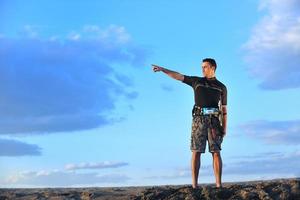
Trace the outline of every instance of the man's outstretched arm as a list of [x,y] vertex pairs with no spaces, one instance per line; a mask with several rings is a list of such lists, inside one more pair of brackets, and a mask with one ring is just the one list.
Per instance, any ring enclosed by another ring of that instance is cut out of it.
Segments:
[[177,72],[167,69],[157,65],[152,64],[153,68],[153,71],[156,72],[162,71],[163,72],[172,78],[177,79],[175,80],[183,81],[184,79],[184,75],[181,74]]

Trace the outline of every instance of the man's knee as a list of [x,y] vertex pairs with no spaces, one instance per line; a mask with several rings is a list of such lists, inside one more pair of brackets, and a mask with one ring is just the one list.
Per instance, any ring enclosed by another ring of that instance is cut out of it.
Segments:
[[201,152],[196,151],[192,151],[192,157],[195,158],[200,158]]
[[220,158],[221,156],[220,152],[211,152],[213,157],[216,158]]

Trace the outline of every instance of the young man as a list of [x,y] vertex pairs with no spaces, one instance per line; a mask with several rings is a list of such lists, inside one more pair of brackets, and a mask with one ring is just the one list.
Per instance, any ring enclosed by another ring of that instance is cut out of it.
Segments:
[[191,86],[194,91],[194,96],[195,104],[193,108],[193,117],[191,137],[191,143],[190,147],[192,152],[191,166],[192,176],[192,188],[198,188],[198,176],[200,167],[201,159],[200,160],[201,153],[205,153],[206,141],[208,141],[209,146],[209,150],[212,154],[213,160],[213,167],[216,180],[216,187],[221,189],[222,185],[221,179],[222,173],[222,161],[220,152],[221,150],[221,144],[226,133],[227,117],[227,90],[225,85],[216,79],[215,73],[217,65],[214,59],[210,58],[205,58],[202,62],[202,69],[203,77],[191,76],[187,76],[171,70],[153,64],[153,72],[159,72],[161,71],[173,78]]

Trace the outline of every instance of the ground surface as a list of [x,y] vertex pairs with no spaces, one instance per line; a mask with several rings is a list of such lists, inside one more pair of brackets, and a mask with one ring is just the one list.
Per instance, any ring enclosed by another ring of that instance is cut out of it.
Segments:
[[190,185],[166,186],[142,187],[129,187],[107,188],[50,188],[28,189],[0,189],[0,200],[8,199],[19,200],[24,199],[28,200],[45,199],[55,200],[70,199],[76,200],[79,199],[89,200],[87,199],[106,200],[121,200],[125,199],[134,200],[158,200],[162,199],[167,200],[181,200],[214,199],[212,200],[221,199],[232,199],[236,200],[241,199],[279,199],[277,200],[287,199],[300,200],[300,178],[295,178],[293,179],[280,179],[265,181],[258,181],[234,183],[225,183],[222,189],[217,189],[211,184],[201,185],[198,190],[192,189]]

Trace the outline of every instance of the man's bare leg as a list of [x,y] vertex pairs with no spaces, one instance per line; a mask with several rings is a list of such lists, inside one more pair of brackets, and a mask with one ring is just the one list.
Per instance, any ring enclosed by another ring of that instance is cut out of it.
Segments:
[[214,173],[216,180],[216,187],[222,187],[221,179],[222,173],[222,161],[221,157],[220,152],[212,152],[213,161],[213,165]]
[[197,188],[198,186],[198,178],[200,166],[201,165],[201,161],[200,157],[201,153],[200,152],[192,151],[191,167],[192,175],[192,186],[193,188]]

